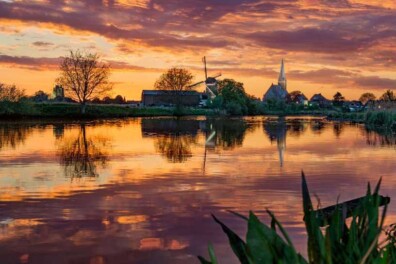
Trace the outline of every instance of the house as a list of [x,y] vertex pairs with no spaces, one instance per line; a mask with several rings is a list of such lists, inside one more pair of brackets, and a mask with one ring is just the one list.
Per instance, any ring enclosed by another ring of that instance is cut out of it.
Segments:
[[331,101],[327,99],[320,93],[318,94],[314,94],[311,98],[309,102],[309,105],[312,106],[327,107],[331,106]]
[[293,93],[287,95],[286,100],[289,103],[294,103],[300,105],[308,105],[308,100],[306,96],[302,93],[294,95],[295,94],[291,94]]
[[364,105],[359,101],[354,100],[354,101],[345,102],[344,105],[344,109],[345,109],[350,112],[359,112],[363,110],[364,110]]
[[179,104],[185,106],[199,106],[201,101],[201,94],[196,91],[182,91],[160,90],[142,90],[142,99],[141,101],[144,106],[174,106]]
[[139,107],[143,104],[142,103],[141,101],[133,100],[129,100],[125,102],[127,103],[126,104],[130,107]]
[[287,89],[287,82],[285,74],[284,62],[282,58],[281,65],[281,67],[277,85],[275,84],[271,84],[267,91],[264,95],[263,98],[263,102],[270,101],[285,101],[288,94]]

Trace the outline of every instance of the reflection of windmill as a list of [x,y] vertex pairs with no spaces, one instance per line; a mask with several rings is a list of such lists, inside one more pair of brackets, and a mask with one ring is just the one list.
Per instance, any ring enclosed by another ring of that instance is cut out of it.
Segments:
[[214,149],[215,147],[215,143],[214,139],[215,139],[216,132],[213,128],[211,123],[210,128],[210,133],[206,132],[206,138],[204,148],[205,146],[204,152],[203,169],[203,174],[205,174],[206,164],[207,149]]
[[221,73],[216,74],[214,77],[208,77],[206,61],[206,57],[203,57],[202,61],[204,65],[205,79],[204,81],[201,81],[194,84],[188,87],[191,88],[200,85],[204,83],[206,87],[205,90],[205,91],[209,96],[212,100],[213,99],[216,97],[217,89],[217,85],[218,83],[216,79],[217,78],[221,76]]

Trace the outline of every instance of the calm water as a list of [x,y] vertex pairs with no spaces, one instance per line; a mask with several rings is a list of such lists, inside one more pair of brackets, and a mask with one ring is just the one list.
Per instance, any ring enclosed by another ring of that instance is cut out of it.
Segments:
[[206,255],[207,243],[212,242],[222,263],[236,263],[229,249],[226,237],[210,217],[212,212],[242,235],[246,232],[244,222],[229,214],[226,210],[234,210],[244,214],[253,209],[264,221],[269,221],[264,209],[272,209],[284,224],[301,252],[306,250],[300,193],[300,175],[302,169],[306,174],[311,191],[319,196],[321,206],[334,204],[338,197],[343,201],[364,195],[367,182],[374,183],[383,176],[382,194],[391,196],[392,201],[386,223],[396,222],[396,155],[395,139],[367,131],[361,126],[328,122],[315,118],[283,119],[254,118],[244,119],[207,119],[203,117],[178,120],[169,118],[143,119],[78,123],[56,122],[42,123],[0,123],[0,263],[88,263],[93,264],[116,263],[197,263],[196,255]]

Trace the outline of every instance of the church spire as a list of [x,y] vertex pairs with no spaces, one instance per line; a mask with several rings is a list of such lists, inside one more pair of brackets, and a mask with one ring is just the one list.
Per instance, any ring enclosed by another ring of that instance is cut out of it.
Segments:
[[284,60],[282,59],[281,63],[281,67],[278,81],[278,85],[279,85],[286,90],[287,90],[287,82],[285,72],[284,64]]

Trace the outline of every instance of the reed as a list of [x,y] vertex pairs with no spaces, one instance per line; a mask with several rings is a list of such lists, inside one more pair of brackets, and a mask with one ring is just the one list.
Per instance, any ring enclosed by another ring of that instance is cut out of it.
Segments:
[[[386,238],[379,243],[387,210],[387,204],[380,213],[380,180],[372,193],[370,185],[368,185],[366,194],[362,201],[353,211],[351,220],[346,221],[345,210],[338,207],[323,229],[321,223],[323,219],[319,219],[313,207],[306,180],[302,172],[302,190],[304,219],[308,240],[308,250],[306,259],[296,250],[286,231],[282,225],[271,211],[267,211],[271,219],[269,226],[261,222],[255,214],[251,211],[248,217],[235,213],[234,214],[247,222],[248,229],[245,240],[239,237],[235,232],[214,216],[214,220],[219,224],[227,236],[231,247],[241,264],[277,263],[292,263],[355,264],[376,263],[374,264],[396,263],[396,251],[394,229],[386,233]],[[209,249],[210,261],[200,256],[198,258],[202,264],[215,264],[220,263],[216,257],[214,249],[210,244]]]

